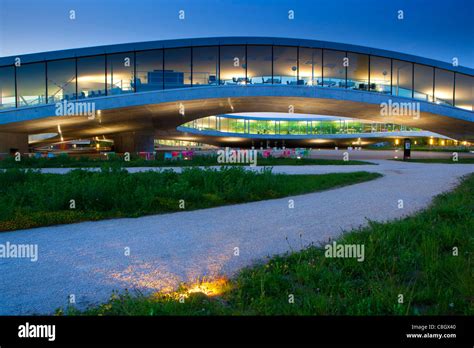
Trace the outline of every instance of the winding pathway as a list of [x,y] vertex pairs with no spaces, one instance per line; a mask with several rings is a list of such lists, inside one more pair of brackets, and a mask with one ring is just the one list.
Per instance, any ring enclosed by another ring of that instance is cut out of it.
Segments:
[[[323,242],[355,227],[366,224],[367,219],[383,221],[411,214],[427,206],[435,195],[454,188],[462,175],[474,172],[474,165],[408,163],[379,160],[377,166],[282,166],[274,168],[274,172],[293,174],[317,174],[335,172],[370,171],[382,173],[384,177],[371,181],[326,191],[279,199],[200,210],[142,217],[79,223],[4,233],[0,233],[0,243],[37,244],[39,252],[38,262],[32,262],[28,259],[0,259],[0,315],[43,314],[51,313],[57,308],[66,305],[68,296],[74,293],[77,306],[83,308],[88,305],[106,301],[113,290],[134,289],[146,290],[172,289],[181,281],[192,281],[201,276],[231,275],[240,269],[270,255],[298,249],[313,242]],[[294,209],[288,209],[288,199],[294,199]],[[398,209],[398,199],[404,200],[404,209]],[[130,256],[125,255],[125,247],[130,248]],[[235,247],[239,247],[239,256],[234,255]],[[51,172],[65,172],[61,170],[44,170]],[[130,171],[143,170],[131,167]]]

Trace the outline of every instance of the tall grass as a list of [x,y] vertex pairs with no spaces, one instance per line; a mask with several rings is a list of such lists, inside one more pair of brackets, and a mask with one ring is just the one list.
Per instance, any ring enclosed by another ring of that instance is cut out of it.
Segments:
[[[361,244],[365,246],[365,259],[362,263],[352,258],[326,258],[321,246],[312,246],[302,251],[271,258],[267,263],[242,270],[236,277],[228,282],[221,296],[209,297],[202,294],[191,294],[185,303],[179,303],[176,295],[159,293],[152,296],[137,296],[127,293],[113,298],[105,304],[81,312],[69,307],[68,314],[105,315],[470,315],[474,314],[474,270],[473,263],[474,241],[474,174],[468,177],[455,191],[437,196],[432,206],[414,216],[387,223],[371,222],[369,226],[344,235],[337,242],[341,244]],[[294,304],[289,301],[289,294],[294,295]],[[399,301],[403,294],[403,302]]]
[[248,171],[241,167],[223,167],[219,169],[209,169],[187,168],[180,175],[171,170],[141,172],[132,174],[121,168],[111,168],[94,171],[74,170],[66,174],[43,174],[37,171],[13,169],[0,173],[0,231],[115,217],[135,217],[145,215],[183,210],[182,202],[184,202],[184,210],[207,208],[222,205],[269,199],[310,192],[360,182],[377,178],[380,174],[363,172],[317,175],[293,175],[273,174],[270,169],[264,169],[258,172]]

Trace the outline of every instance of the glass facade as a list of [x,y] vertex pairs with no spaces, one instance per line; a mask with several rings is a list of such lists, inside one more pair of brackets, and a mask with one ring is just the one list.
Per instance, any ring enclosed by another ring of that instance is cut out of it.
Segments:
[[225,85],[229,84],[233,85],[238,84],[246,84],[246,46],[220,46],[220,84]]
[[19,107],[24,106],[32,106],[46,103],[46,86],[45,63],[35,63],[31,64],[23,64],[17,68],[17,102]]
[[454,73],[446,70],[435,68],[435,86],[434,101],[439,104],[453,105],[454,99]]
[[391,94],[391,59],[374,56],[370,56],[370,90],[373,91],[386,94]]
[[457,107],[465,109],[470,111],[474,111],[474,77],[462,74],[456,74],[455,79],[456,77],[455,90],[455,104]]
[[105,74],[105,56],[95,56],[93,57],[77,58],[77,99],[92,98],[106,95],[105,82],[106,75]]
[[47,76],[48,103],[56,103],[65,100],[71,100],[75,97],[76,91],[76,59],[67,59],[65,60],[51,61],[47,63]]
[[136,60],[136,92],[143,92],[157,90],[161,90],[164,88],[163,67],[163,50],[151,50],[149,51],[144,51],[136,52],[135,58]]
[[164,57],[165,64],[164,67],[164,83],[165,89],[172,89],[177,88],[190,87],[192,82],[191,73],[191,48],[176,48],[174,49],[169,49],[165,50]]
[[0,67],[0,109],[12,108],[16,106],[15,87],[15,73],[13,65],[8,67]]
[[348,89],[368,90],[369,76],[369,60],[367,55],[358,54],[354,53],[348,53],[347,56],[348,60],[347,61],[347,80],[346,85]]
[[299,70],[299,77],[300,83],[311,86],[322,86],[322,49],[304,48],[299,48],[299,60],[298,64]]
[[346,68],[344,65],[344,59],[346,56],[345,52],[340,51],[324,50],[323,55],[323,87],[334,87],[345,88]]
[[185,123],[180,127],[195,129],[199,131],[214,131],[228,133],[264,135],[291,135],[348,134],[405,131],[421,131],[418,128],[402,126],[389,123],[369,123],[358,120],[286,120],[264,119],[254,119],[238,118],[222,116],[210,116]]
[[199,47],[193,48],[193,83],[193,87],[211,85],[218,85],[218,75],[219,69],[218,64],[219,60],[218,51],[218,47],[214,46],[209,47]]
[[263,84],[272,84],[272,46],[248,46],[247,51],[247,73],[248,83],[256,85]]
[[397,60],[393,60],[392,63],[393,64],[392,71],[392,95],[397,96],[412,98],[413,90],[413,63]]
[[134,87],[135,83],[134,78],[134,52],[126,52],[128,53],[109,55],[107,57],[107,89],[108,95],[113,95],[134,92]]
[[465,109],[473,111],[473,82],[474,76],[401,60],[357,53],[318,48],[270,45],[222,45],[218,46],[187,47],[157,49],[55,60],[35,63],[25,63],[18,67],[12,65],[0,67],[0,109],[60,102],[64,100],[72,100],[135,92],[142,92],[176,88],[221,85],[279,85],[316,86],[353,89],[416,99]]
[[274,46],[273,51],[273,83],[275,84],[296,85],[298,76],[297,77],[298,71],[298,59],[297,48],[295,47]]
[[433,93],[434,89],[433,86],[434,71],[432,67],[424,66],[425,65],[414,64],[414,91],[413,98],[428,101],[433,101]]

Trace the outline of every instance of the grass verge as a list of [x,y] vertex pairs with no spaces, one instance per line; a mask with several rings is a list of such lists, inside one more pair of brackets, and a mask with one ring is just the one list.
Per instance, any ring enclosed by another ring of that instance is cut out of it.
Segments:
[[[326,258],[323,247],[313,246],[302,251],[271,258],[268,262],[242,270],[234,279],[216,284],[205,283],[198,286],[183,286],[175,293],[157,293],[151,296],[138,295],[127,293],[113,295],[109,302],[82,312],[71,307],[64,311],[58,310],[57,314],[82,315],[472,315],[474,298],[473,263],[474,239],[474,175],[470,175],[452,192],[437,196],[430,207],[414,216],[388,223],[370,223],[368,227],[346,234],[336,241],[341,244],[360,244],[365,246],[365,258],[362,263],[353,258]],[[290,303],[289,295],[294,295],[294,303]],[[180,295],[185,299],[183,304],[179,302]],[[403,294],[403,304],[398,301]],[[208,289],[214,290],[215,297]]]
[[91,220],[122,217],[136,217],[151,214],[206,208],[224,205],[277,198],[322,190],[361,182],[377,178],[381,174],[364,172],[326,174],[322,175],[295,175],[273,174],[270,169],[263,169],[259,172],[247,170],[241,167],[222,167],[218,170],[212,169],[187,168],[180,175],[171,170],[130,173],[124,169],[104,169],[97,171],[74,170],[66,174],[43,174],[38,171],[14,169],[10,169],[0,173],[0,231],[5,231]]

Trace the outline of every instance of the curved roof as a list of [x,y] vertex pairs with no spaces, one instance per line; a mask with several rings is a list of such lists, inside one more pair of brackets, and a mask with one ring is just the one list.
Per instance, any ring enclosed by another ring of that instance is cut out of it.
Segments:
[[474,75],[474,69],[460,66],[454,67],[449,63],[431,59],[397,52],[355,45],[315,40],[288,38],[256,37],[216,37],[212,38],[197,38],[187,39],[165,40],[131,43],[108,45],[92,47],[71,49],[5,57],[0,58],[0,66],[9,65],[14,64],[14,59],[20,57],[23,63],[28,63],[49,60],[53,60],[85,56],[154,49],[183,47],[222,45],[239,45],[243,44],[254,45],[280,45],[321,48],[346,51],[385,57],[408,61],[440,68],[470,75]]

